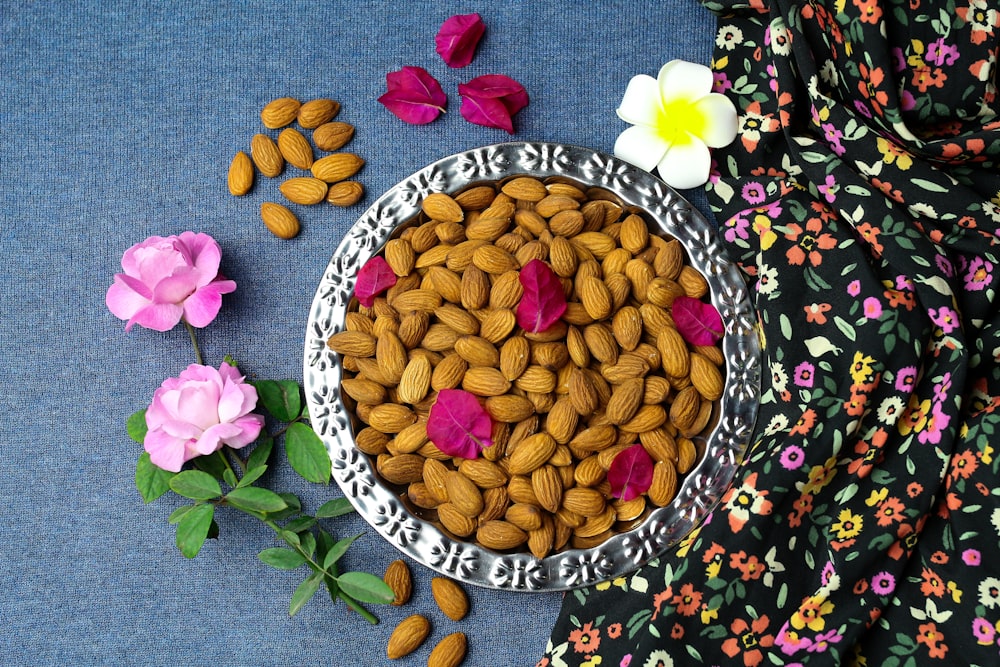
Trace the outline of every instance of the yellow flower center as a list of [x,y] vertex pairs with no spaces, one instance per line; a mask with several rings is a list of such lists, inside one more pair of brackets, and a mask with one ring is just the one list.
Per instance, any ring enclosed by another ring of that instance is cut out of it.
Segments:
[[689,99],[679,98],[664,102],[663,109],[657,120],[656,130],[664,140],[672,145],[689,143],[691,136],[701,137],[704,132],[707,121],[705,117]]

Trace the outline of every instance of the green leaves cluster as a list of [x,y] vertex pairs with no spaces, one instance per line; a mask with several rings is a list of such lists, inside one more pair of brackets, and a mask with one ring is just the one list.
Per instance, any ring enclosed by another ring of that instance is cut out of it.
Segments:
[[[179,507],[168,518],[169,523],[176,526],[176,545],[185,557],[192,558],[199,553],[206,539],[217,538],[219,531],[216,515],[223,508],[229,507],[258,519],[272,529],[285,546],[265,549],[257,555],[263,563],[281,570],[309,569],[309,573],[292,595],[288,612],[293,616],[324,585],[334,602],[339,598],[373,624],[379,621],[361,603],[388,604],[395,596],[381,578],[364,572],[339,572],[338,563],[360,534],[338,539],[318,523],[322,519],[332,519],[354,511],[347,498],[337,498],[319,506],[314,515],[304,514],[299,498],[293,493],[278,493],[258,485],[269,468],[276,443],[283,443],[287,462],[307,482],[328,484],[331,476],[331,462],[324,445],[309,424],[301,388],[297,382],[264,380],[253,383],[258,393],[259,404],[279,427],[270,432],[265,428],[245,459],[238,451],[225,447],[213,454],[192,459],[194,468],[175,473],[162,470],[152,463],[148,453],[143,452],[137,461],[135,483],[144,501],[150,503],[169,491],[194,502]],[[128,417],[127,430],[131,438],[141,444],[146,434],[145,409]]]

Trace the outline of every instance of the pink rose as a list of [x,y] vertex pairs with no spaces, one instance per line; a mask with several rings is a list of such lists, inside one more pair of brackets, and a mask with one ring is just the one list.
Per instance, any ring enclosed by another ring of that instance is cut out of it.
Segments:
[[123,273],[116,274],[106,297],[106,305],[114,315],[127,321],[126,332],[135,324],[158,331],[169,331],[183,318],[194,327],[205,327],[214,320],[221,307],[221,296],[236,290],[236,282],[222,278],[219,273],[221,250],[217,242],[207,234],[186,231],[178,236],[163,237],[153,236],[127,250],[122,257]]
[[213,453],[226,445],[237,450],[256,440],[264,424],[264,417],[250,412],[256,407],[258,397],[255,387],[244,383],[244,378],[234,366],[223,363],[218,370],[208,366],[192,364],[176,378],[168,378],[154,393],[152,401],[145,415],[148,431],[144,441],[144,446],[154,464],[165,470],[179,472],[184,462],[196,457]]

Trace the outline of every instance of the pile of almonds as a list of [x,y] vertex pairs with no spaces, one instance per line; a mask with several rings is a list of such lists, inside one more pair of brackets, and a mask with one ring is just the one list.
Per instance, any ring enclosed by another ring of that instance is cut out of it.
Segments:
[[[638,525],[652,509],[672,502],[680,476],[688,472],[700,457],[695,442],[712,421],[724,386],[724,359],[719,346],[689,346],[674,326],[670,306],[678,296],[705,297],[708,283],[688,262],[679,241],[650,233],[641,210],[627,208],[608,191],[561,180],[518,176],[493,184],[478,184],[453,195],[434,193],[422,200],[422,213],[384,246],[384,257],[398,281],[369,308],[359,306],[347,314],[345,330],[330,337],[327,346],[341,355],[345,372],[342,389],[364,427],[355,434],[358,448],[375,459],[379,476],[399,489],[415,512],[457,538],[468,538],[493,551],[528,550],[539,559],[568,547],[589,548]],[[477,459],[452,458],[427,439],[426,422],[438,390],[460,388],[480,398],[493,423],[492,442]],[[518,328],[515,311],[523,293],[518,271],[534,258],[547,262],[563,284],[568,306],[560,321],[540,333]],[[645,493],[628,502],[613,498],[606,474],[617,453],[639,442],[655,462],[652,483]]]
[[[281,130],[276,140],[267,134],[259,133],[252,137],[249,157],[244,151],[238,151],[231,162],[227,178],[230,194],[241,197],[251,191],[256,171],[268,178],[278,178],[287,164],[312,175],[296,176],[284,180],[278,189],[291,204],[314,205],[325,201],[336,206],[352,206],[364,196],[364,188],[359,182],[348,180],[364,166],[364,160],[353,153],[336,152],[353,138],[356,129],[348,123],[332,121],[340,111],[340,103],[323,97],[302,103],[294,98],[284,97],[273,100],[262,109],[260,116],[266,129]],[[300,224],[296,215],[285,205],[265,201],[261,206],[261,217],[267,228],[279,238],[290,239],[300,232]],[[313,146],[318,150],[331,153],[317,159]],[[311,130],[311,143],[301,130]],[[300,129],[290,126],[297,122]]]
[[[431,623],[424,614],[413,614],[400,621],[391,635],[386,650],[388,659],[397,659],[413,653],[421,646],[431,633]],[[462,620],[469,612],[469,601],[465,592],[457,582],[444,577],[434,577],[431,583],[433,597],[438,607],[447,617],[456,622]],[[438,641],[428,657],[428,667],[456,667],[464,660],[467,649],[467,638],[463,632],[453,632]],[[385,573],[384,580],[396,594],[392,605],[401,606],[410,601],[413,591],[412,574],[403,559],[391,562]]]

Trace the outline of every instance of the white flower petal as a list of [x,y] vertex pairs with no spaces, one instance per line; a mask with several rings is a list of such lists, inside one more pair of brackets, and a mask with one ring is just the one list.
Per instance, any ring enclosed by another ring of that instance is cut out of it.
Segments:
[[717,93],[711,93],[695,102],[695,108],[705,117],[701,137],[708,147],[719,148],[728,145],[735,139],[738,127],[738,115],[735,107],[731,100],[724,95]]
[[706,66],[682,60],[673,60],[664,65],[660,70],[657,78],[660,94],[664,102],[674,99],[681,98],[696,100],[711,92],[713,85],[713,76],[711,70]]
[[701,186],[708,181],[711,163],[709,148],[699,138],[689,136],[689,141],[672,145],[657,166],[660,177],[670,186],[679,189],[689,189]]
[[629,82],[619,107],[616,111],[617,115],[623,120],[634,125],[648,125],[655,126],[662,113],[662,103],[660,95],[660,90],[655,79],[645,74],[633,76]]
[[647,171],[651,171],[664,157],[669,152],[670,146],[653,128],[642,125],[637,125],[627,129],[619,135],[614,147],[615,156]]

